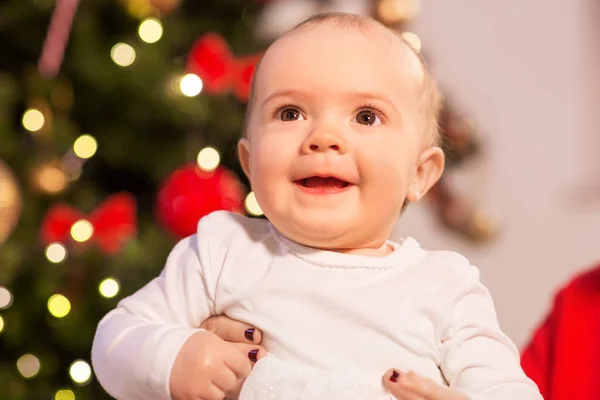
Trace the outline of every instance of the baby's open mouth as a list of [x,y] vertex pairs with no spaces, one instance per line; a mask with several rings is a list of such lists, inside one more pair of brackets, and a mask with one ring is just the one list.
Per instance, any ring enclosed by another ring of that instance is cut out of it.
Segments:
[[344,192],[352,186],[352,184],[348,182],[335,177],[327,176],[328,177],[315,176],[301,179],[294,181],[294,182],[303,192],[314,195],[323,195],[334,194]]
[[324,188],[341,189],[347,187],[349,183],[334,177],[319,177],[315,176],[299,180],[296,182],[307,188]]

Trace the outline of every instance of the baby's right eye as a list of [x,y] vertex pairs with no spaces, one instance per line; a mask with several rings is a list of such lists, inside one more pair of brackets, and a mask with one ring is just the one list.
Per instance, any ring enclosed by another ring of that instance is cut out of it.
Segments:
[[280,112],[279,117],[282,121],[289,121],[304,120],[304,118],[300,112],[297,109],[288,107],[284,109]]

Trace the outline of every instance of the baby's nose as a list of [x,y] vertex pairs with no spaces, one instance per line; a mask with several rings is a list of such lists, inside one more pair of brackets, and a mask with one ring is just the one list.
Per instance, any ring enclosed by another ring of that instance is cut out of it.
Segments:
[[345,139],[342,135],[329,131],[323,132],[314,132],[306,141],[303,147],[305,152],[308,153],[323,152],[332,151],[340,153],[345,153],[347,149],[347,144]]

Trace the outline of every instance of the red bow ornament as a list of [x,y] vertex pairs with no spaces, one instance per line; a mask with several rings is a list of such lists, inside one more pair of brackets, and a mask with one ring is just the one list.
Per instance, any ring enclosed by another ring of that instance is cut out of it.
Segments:
[[134,197],[127,193],[120,193],[109,197],[86,218],[79,211],[66,204],[57,204],[51,207],[46,214],[41,226],[41,240],[44,245],[54,242],[67,243],[71,238],[73,225],[79,221],[85,220],[91,224],[92,229],[91,236],[88,240],[93,241],[106,253],[113,254],[119,251],[126,242],[135,236],[137,230],[136,213],[136,203]]
[[238,58],[233,54],[224,38],[217,33],[208,33],[199,38],[193,45],[187,60],[187,69],[200,77],[203,83],[203,87],[209,94],[218,94],[233,91],[238,99],[245,102],[249,97],[252,79],[256,66],[262,55],[260,54]]

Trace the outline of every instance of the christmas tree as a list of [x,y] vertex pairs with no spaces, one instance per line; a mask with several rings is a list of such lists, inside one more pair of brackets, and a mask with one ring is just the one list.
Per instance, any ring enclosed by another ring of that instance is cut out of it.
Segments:
[[[0,3],[0,170],[0,399],[109,399],[94,379],[90,367],[90,349],[97,322],[122,298],[158,274],[173,244],[195,226],[194,215],[221,208],[243,211],[244,193],[235,150],[245,111],[244,93],[251,61],[238,68],[245,56],[253,56],[264,46],[252,36],[251,21],[260,4],[244,0],[187,1],[89,0],[85,1],[15,0]],[[212,80],[200,81],[196,75],[187,75],[196,68],[213,71]],[[194,45],[201,59],[192,60]],[[59,49],[69,41],[62,58]],[[209,84],[213,93],[204,95]]]
[[[193,233],[199,217],[219,208],[257,216],[261,215],[237,162],[235,148],[241,131],[250,80],[261,51],[280,33],[311,14],[334,10],[368,14],[401,31],[416,14],[415,0],[262,1],[254,0],[85,0],[6,0],[0,4],[0,265],[0,398],[4,400],[72,399],[108,399],[90,369],[90,348],[98,321],[122,299],[159,274],[169,252],[179,238]],[[447,149],[467,155],[474,136],[470,130],[445,129]],[[446,207],[449,185],[432,197],[433,208]],[[473,237],[471,227],[460,219],[449,227]],[[457,137],[462,146],[450,146]]]

